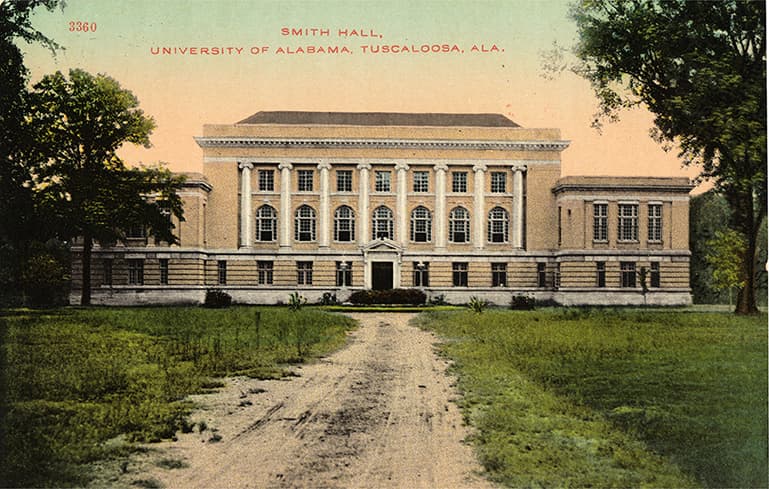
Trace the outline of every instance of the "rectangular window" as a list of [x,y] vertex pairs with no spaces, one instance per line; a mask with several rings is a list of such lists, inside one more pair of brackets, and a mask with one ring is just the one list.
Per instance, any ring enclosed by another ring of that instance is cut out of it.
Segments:
[[560,247],[562,244],[562,210],[561,206],[558,206],[557,211],[557,245]]
[[298,191],[313,191],[313,186],[314,170],[298,170]]
[[336,170],[337,180],[337,192],[352,192],[352,170]]
[[497,287],[505,287],[507,284],[507,263],[491,263],[492,277],[492,286]]
[[606,271],[605,262],[596,262],[596,278],[597,284],[596,282],[597,287],[602,288],[606,286]]
[[375,171],[375,192],[391,192],[391,172],[387,171]]
[[313,279],[313,262],[309,261],[302,261],[297,263],[297,285],[312,285]]
[[416,287],[429,287],[429,263],[417,262],[413,262],[414,273],[413,278],[413,285]]
[[103,284],[109,286],[113,286],[113,259],[103,259]]
[[506,172],[491,172],[491,193],[506,193]]
[[259,191],[268,192],[274,192],[274,170],[258,170],[258,185]]
[[537,287],[543,288],[547,286],[546,267],[546,263],[537,263]]
[[593,240],[595,242],[604,242],[608,241],[608,204],[604,203],[593,204],[594,231]]
[[452,192],[457,193],[467,193],[467,172],[452,172]]
[[339,287],[348,287],[352,286],[352,265],[347,262],[336,262],[336,285]]
[[269,285],[273,284],[273,261],[258,261],[257,264],[258,280],[258,284],[263,285]]
[[452,278],[453,286],[462,287],[468,286],[468,262],[458,262],[452,264]]
[[160,275],[160,285],[168,285],[169,281],[169,259],[159,259]]
[[227,281],[227,263],[224,259],[217,262],[217,283],[220,285],[226,285]]
[[425,171],[415,171],[413,174],[413,192],[429,192],[429,173]]
[[619,212],[618,229],[618,241],[638,241],[638,204],[619,204],[618,208]]
[[636,271],[634,262],[620,262],[620,279],[621,287],[628,288],[636,288]]
[[660,287],[660,262],[651,262],[650,267],[650,287],[656,288]]
[[648,209],[648,241],[653,242],[662,242],[662,205],[658,204],[649,204]]
[[128,281],[129,285],[144,285],[144,259],[128,259]]
[[146,236],[145,227],[142,225],[132,225],[127,229],[126,234],[126,238],[137,239],[143,238]]

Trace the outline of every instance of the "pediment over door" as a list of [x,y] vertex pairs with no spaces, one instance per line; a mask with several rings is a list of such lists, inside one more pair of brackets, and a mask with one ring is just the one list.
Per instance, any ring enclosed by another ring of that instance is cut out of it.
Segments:
[[362,248],[364,253],[394,253],[399,254],[404,250],[401,246],[394,242],[390,240],[382,239],[378,239],[372,241],[368,243]]

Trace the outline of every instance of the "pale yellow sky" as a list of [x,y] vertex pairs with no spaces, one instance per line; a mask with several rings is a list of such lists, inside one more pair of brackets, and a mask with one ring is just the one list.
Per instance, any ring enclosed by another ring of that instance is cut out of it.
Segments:
[[[568,72],[554,80],[542,78],[541,53],[556,43],[570,46],[576,30],[567,16],[568,3],[552,0],[448,1],[333,1],[197,0],[135,0],[124,2],[101,0],[68,0],[65,10],[38,11],[34,17],[35,26],[66,48],[54,58],[45,48],[24,46],[34,82],[47,73],[77,67],[111,75],[138,97],[145,112],[155,118],[158,126],[152,137],[153,149],[128,148],[121,153],[129,163],[165,161],[173,171],[200,171],[201,152],[193,140],[205,123],[233,123],[259,110],[359,111],[501,113],[525,127],[557,127],[572,144],[563,154],[563,175],[696,176],[697,168],[682,169],[675,151],[666,154],[648,135],[653,121],[648,111],[637,110],[623,114],[621,123],[607,125],[601,135],[589,126],[597,105],[587,82]],[[455,47],[461,52],[374,54],[362,46],[437,46]],[[309,47],[347,47],[349,54],[288,54]],[[328,35],[284,36],[281,29],[328,29]],[[177,55],[152,54],[161,48],[177,48]],[[200,54],[201,48],[221,53],[232,47],[232,54]],[[197,54],[178,54],[179,48],[197,48]]]

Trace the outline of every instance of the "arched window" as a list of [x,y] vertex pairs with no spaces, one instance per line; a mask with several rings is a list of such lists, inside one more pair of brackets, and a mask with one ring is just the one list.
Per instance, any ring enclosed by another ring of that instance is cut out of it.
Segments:
[[313,208],[307,205],[302,205],[296,210],[295,219],[295,241],[316,241],[316,214]]
[[276,240],[277,232],[277,214],[274,208],[268,205],[263,205],[256,211],[256,241],[261,242],[271,242]]
[[385,206],[380,206],[374,210],[373,215],[372,238],[375,239],[394,239],[393,212]]
[[507,211],[500,207],[495,207],[489,212],[488,219],[488,241],[491,243],[504,243],[508,242],[509,222],[509,216]]
[[470,220],[469,213],[464,207],[457,207],[452,209],[449,215],[449,241],[456,243],[465,243],[470,241]]
[[350,242],[355,240],[355,215],[353,210],[347,206],[341,206],[334,212],[334,240],[341,242]]
[[431,241],[431,231],[432,223],[430,211],[426,207],[419,206],[414,209],[411,214],[411,226],[410,231],[411,237],[411,241],[416,242],[427,242]]

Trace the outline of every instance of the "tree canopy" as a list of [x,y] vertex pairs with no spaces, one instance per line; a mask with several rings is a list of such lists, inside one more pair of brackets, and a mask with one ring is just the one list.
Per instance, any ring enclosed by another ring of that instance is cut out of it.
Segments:
[[755,283],[761,267],[756,262],[758,233],[767,211],[765,2],[731,0],[715,2],[695,2],[683,0],[584,0],[573,6],[571,15],[578,27],[579,39],[574,51],[579,61],[573,71],[589,80],[599,101],[599,121],[617,119],[621,109],[642,104],[654,114],[655,136],[661,142],[678,145],[685,164],[702,164],[702,177],[711,179],[726,198],[732,211],[731,227],[745,237],[745,252],[741,258],[744,286],[738,299],[737,311],[748,313],[756,311]]
[[112,243],[125,238],[125,230],[132,226],[147,226],[153,238],[171,243],[177,242],[169,216],[182,217],[182,203],[176,192],[183,181],[163,168],[127,168],[116,152],[125,143],[149,145],[149,138],[155,122],[143,113],[135,96],[107,75],[94,75],[74,68],[69,73],[69,80],[60,72],[43,77],[32,89],[26,122],[37,141],[29,156],[37,161],[36,184],[49,224],[61,236],[83,238],[83,304],[90,303],[90,257],[93,242]]

